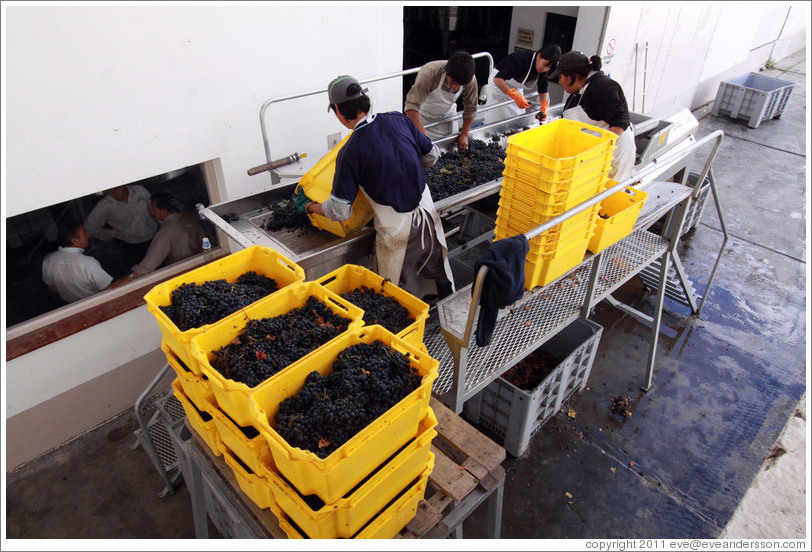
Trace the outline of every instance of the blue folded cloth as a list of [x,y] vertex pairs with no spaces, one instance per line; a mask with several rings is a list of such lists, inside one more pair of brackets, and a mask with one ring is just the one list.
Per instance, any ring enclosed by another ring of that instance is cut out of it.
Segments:
[[474,265],[475,276],[483,265],[488,267],[488,272],[485,278],[480,299],[480,309],[476,332],[476,342],[478,346],[485,346],[490,343],[496,324],[498,309],[510,306],[523,296],[524,290],[526,257],[529,250],[529,242],[522,233],[516,236],[495,241],[491,244],[488,250]]

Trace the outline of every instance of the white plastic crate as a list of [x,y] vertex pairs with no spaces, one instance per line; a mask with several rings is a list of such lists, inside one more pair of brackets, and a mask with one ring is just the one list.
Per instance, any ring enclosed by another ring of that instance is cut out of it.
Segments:
[[778,79],[755,73],[751,73],[721,82],[717,94],[712,110],[713,116],[728,115],[734,119],[747,119],[749,128],[757,128],[762,121],[780,117],[788,101],[795,84],[791,82]]
[[586,386],[602,331],[602,326],[580,317],[546,342],[539,349],[561,360],[549,375],[531,392],[520,389],[501,377],[497,379],[465,403],[464,408],[465,415],[472,423],[481,425],[503,438],[503,448],[517,458],[526,452],[532,435],[557,412],[569,397]]

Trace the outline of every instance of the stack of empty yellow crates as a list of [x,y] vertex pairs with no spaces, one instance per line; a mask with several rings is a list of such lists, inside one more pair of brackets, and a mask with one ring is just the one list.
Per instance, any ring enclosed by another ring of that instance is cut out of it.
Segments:
[[[617,137],[614,133],[581,122],[559,119],[552,122],[509,137],[495,231],[496,240],[527,232],[556,217],[605,190]],[[532,239],[525,267],[525,289],[546,285],[579,264],[583,259],[596,226],[600,205],[599,203]]]
[[[305,282],[303,270],[274,251],[256,245],[154,287],[145,298],[163,333],[162,348],[178,377],[171,385],[187,416],[187,422],[215,456],[221,456],[232,471],[242,491],[261,508],[272,511],[290,538],[392,538],[414,517],[419,501],[423,498],[434,461],[430,448],[438,423],[429,405],[432,385],[438,374],[438,362],[430,357],[421,346],[429,306],[364,268],[349,264],[317,282]],[[324,459],[311,452],[290,446],[276,431],[274,417],[282,400],[299,392],[309,372],[329,373],[338,354],[348,347],[377,340],[408,356],[413,370],[422,377],[420,387]],[[311,295],[322,301],[328,308],[351,321],[346,331],[253,388],[225,377],[212,367],[213,352],[233,341],[251,320],[281,315],[304,305]],[[183,283],[202,282],[225,277],[229,282],[250,269],[277,280],[280,290],[213,324],[183,332],[159,309],[171,303],[171,292]],[[397,299],[416,321],[396,336],[379,325],[364,326],[362,310],[338,295],[363,283]]]

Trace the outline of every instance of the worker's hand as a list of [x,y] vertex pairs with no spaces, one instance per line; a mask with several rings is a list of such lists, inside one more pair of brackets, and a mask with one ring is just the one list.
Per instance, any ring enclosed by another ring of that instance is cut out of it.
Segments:
[[525,97],[514,88],[510,88],[508,91],[508,96],[513,99],[517,106],[521,109],[526,109],[530,105],[528,101],[524,98]]
[[297,185],[293,198],[294,203],[297,209],[302,212],[307,213],[306,208],[307,204],[313,202],[305,193],[302,187]]
[[461,133],[458,137],[457,144],[458,150],[462,151],[467,149],[469,145],[469,141],[468,136],[469,135]]
[[543,101],[540,105],[540,110],[537,114],[535,118],[541,122],[545,121],[547,118],[547,114],[549,107],[549,101]]

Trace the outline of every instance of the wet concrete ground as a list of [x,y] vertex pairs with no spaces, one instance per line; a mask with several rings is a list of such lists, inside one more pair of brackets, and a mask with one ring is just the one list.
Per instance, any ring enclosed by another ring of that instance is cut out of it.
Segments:
[[[781,118],[762,122],[758,129],[749,129],[745,122],[710,115],[711,105],[696,111],[702,137],[719,128],[726,134],[714,168],[730,239],[712,289],[700,316],[691,316],[687,307],[667,301],[657,356],[653,389],[642,392],[650,328],[602,302],[591,318],[605,328],[586,390],[570,399],[565,408],[575,410],[575,419],[560,411],[534,435],[528,453],[522,458],[507,457],[502,538],[715,538],[720,534],[747,490],[806,388],[806,82],[805,51],[777,63],[790,71],[769,70],[762,74],[798,83]],[[125,414],[7,475],[5,528],[7,538],[194,538],[190,500],[184,485],[172,496],[157,498],[164,484],[142,450],[129,451],[137,425],[131,412]],[[719,220],[710,201],[701,222],[683,242],[678,252],[698,292],[702,294],[722,239]],[[615,297],[651,314],[655,297],[634,278]],[[633,414],[628,420],[616,417],[609,410],[613,397],[629,395]],[[484,535],[483,513],[477,512],[464,524],[464,535],[470,539]],[[697,164],[707,155],[698,153]],[[805,486],[802,473],[797,484]]]

